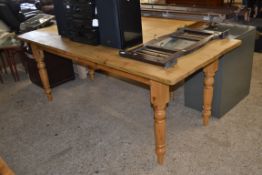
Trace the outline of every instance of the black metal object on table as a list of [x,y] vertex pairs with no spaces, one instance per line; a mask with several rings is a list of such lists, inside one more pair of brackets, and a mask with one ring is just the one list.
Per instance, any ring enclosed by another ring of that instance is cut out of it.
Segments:
[[144,45],[133,48],[129,50],[122,50],[119,52],[120,56],[130,58],[144,62],[168,68],[172,66],[177,63],[177,58],[188,54],[200,48],[206,44],[210,41],[216,39],[223,39],[228,35],[228,31],[219,32],[215,31],[207,30],[203,30],[187,28],[179,28],[176,32],[166,35],[160,37],[156,39],[150,41]]
[[38,14],[31,18],[25,21],[20,24],[20,31],[24,33],[25,32],[31,31],[34,30],[51,25],[52,24],[52,19],[54,19],[54,16],[52,15],[50,15],[42,13],[40,14]]
[[141,12],[142,16],[156,17],[174,19],[193,20],[200,21],[204,21],[211,22],[209,21],[218,22],[222,22],[228,19],[230,19],[235,18],[237,14],[239,14],[241,10],[239,7],[233,6],[228,6],[213,8],[203,7],[189,6],[173,5],[167,4],[169,5],[151,4],[141,4]]

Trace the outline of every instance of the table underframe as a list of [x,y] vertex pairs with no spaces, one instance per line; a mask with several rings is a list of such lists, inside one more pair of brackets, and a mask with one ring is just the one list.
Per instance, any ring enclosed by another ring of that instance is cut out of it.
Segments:
[[[37,44],[31,43],[31,46],[34,58],[36,59],[39,72],[44,89],[49,101],[52,101],[53,97],[49,82],[49,80],[44,59],[44,51],[52,53],[73,60],[89,67],[90,71],[90,78],[94,79],[95,70],[99,69],[125,78],[137,81],[150,86],[150,99],[152,106],[154,110],[154,121],[155,143],[155,148],[157,157],[157,161],[161,166],[164,162],[164,159],[166,151],[166,109],[170,99],[170,87],[174,85],[165,84],[161,82],[156,81],[149,78],[146,78],[119,70],[108,66],[99,64],[86,60],[82,60],[78,58],[73,56],[69,53],[65,52],[60,52],[53,48],[43,48]],[[202,116],[204,126],[208,125],[209,118],[211,117],[211,108],[212,106],[213,94],[214,76],[218,69],[219,58],[208,65],[202,68],[205,76],[204,81],[204,88],[203,109]]]

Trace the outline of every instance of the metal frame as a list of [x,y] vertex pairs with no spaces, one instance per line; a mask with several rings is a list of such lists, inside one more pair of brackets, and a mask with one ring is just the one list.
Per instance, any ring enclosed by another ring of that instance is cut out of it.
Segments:
[[241,9],[235,6],[226,6],[215,8],[201,7],[173,5],[167,4],[162,5],[158,4],[141,4],[141,12],[142,16],[158,17],[163,18],[177,19],[190,20],[204,21],[211,22],[209,21],[216,22],[222,22],[228,19],[232,19],[236,17],[236,15],[240,12],[237,12]]
[[[177,32],[162,36],[156,39],[150,41],[144,45],[133,48],[129,50],[122,50],[118,53],[124,57],[130,58],[144,62],[168,68],[172,66],[177,63],[177,58],[188,54],[200,48],[206,44],[210,41],[216,39],[223,39],[228,35],[228,31],[220,32],[208,30],[203,30],[187,28],[179,28]],[[190,45],[182,49],[171,48],[167,48],[159,46],[157,44],[169,39],[175,39],[173,40],[181,39],[187,41],[194,41],[194,44],[190,44]]]

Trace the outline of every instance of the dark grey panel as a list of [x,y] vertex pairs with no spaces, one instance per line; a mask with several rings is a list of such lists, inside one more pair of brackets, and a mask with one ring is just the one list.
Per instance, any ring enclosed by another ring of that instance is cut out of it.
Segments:
[[[225,27],[230,29],[230,38],[236,38],[242,40],[242,45],[230,52],[225,55],[220,59],[219,68],[215,78],[214,93],[212,108],[212,115],[216,117],[220,117],[222,116],[231,109],[245,97],[249,94],[251,77],[252,70],[253,54],[254,47],[255,37],[256,32],[254,27],[248,26],[228,24],[220,24],[222,29]],[[198,72],[189,78],[188,78],[185,84],[185,105],[200,111],[202,111],[203,99],[203,79],[204,77],[202,72]]]

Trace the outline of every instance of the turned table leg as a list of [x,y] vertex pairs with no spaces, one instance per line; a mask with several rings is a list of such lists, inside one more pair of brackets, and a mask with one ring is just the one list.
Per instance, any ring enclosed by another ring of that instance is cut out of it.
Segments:
[[162,165],[164,162],[164,158],[166,150],[166,110],[170,95],[169,92],[169,86],[156,82],[152,81],[151,82],[150,86],[151,90],[151,102],[153,106],[154,110],[154,121],[155,119],[154,126],[155,133],[156,149],[157,159],[158,163]]
[[31,44],[32,52],[33,52],[33,56],[36,60],[39,71],[40,76],[44,89],[45,92],[47,96],[49,101],[52,101],[53,97],[52,96],[52,92],[50,87],[49,80],[47,72],[46,67],[44,60],[44,55],[43,51],[38,48],[38,47],[33,44]]
[[89,74],[90,80],[94,80],[95,73],[95,69],[94,68],[89,66],[88,68],[88,72]]
[[203,119],[203,125],[207,126],[209,121],[210,116],[211,118],[212,103],[213,97],[213,93],[214,87],[213,89],[214,81],[215,74],[218,69],[218,60],[205,67],[203,71],[204,71],[204,86],[203,109],[202,115]]

